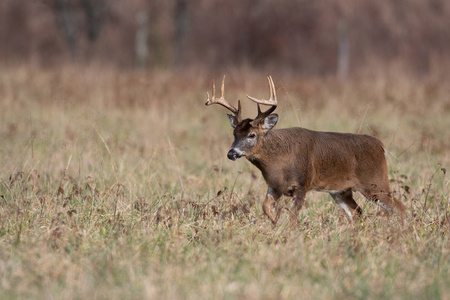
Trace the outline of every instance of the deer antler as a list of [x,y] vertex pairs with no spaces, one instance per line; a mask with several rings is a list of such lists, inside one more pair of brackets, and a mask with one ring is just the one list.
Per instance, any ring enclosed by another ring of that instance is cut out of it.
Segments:
[[212,96],[210,99],[208,91],[207,93],[207,100],[204,104],[208,106],[214,104],[219,104],[226,108],[232,112],[233,112],[237,121],[240,122],[241,120],[241,105],[239,100],[238,103],[238,108],[236,109],[235,107],[228,103],[228,102],[224,97],[224,84],[225,76],[224,76],[222,81],[221,92],[221,96],[220,98],[216,98],[215,93],[215,84],[213,79],[212,90]]
[[[276,109],[277,105],[277,98],[275,86],[271,76],[267,77],[269,84],[270,93],[270,97],[268,100],[264,99],[258,99],[247,95],[247,97],[258,105],[258,114],[256,118],[252,121],[252,124],[256,125],[258,124],[268,116]],[[265,105],[270,105],[271,107],[267,110],[261,113],[260,104]]]

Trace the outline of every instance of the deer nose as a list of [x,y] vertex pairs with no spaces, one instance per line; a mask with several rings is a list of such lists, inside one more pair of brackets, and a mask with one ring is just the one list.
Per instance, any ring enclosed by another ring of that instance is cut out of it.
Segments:
[[233,149],[230,149],[227,155],[228,159],[235,161],[237,159],[241,157],[241,156],[236,150],[232,148]]

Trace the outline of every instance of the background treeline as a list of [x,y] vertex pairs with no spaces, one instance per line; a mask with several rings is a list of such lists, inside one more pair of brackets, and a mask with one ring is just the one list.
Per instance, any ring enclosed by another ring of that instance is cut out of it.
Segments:
[[445,68],[450,60],[450,0],[339,0],[335,1],[317,0],[148,0],[2,0],[0,4],[0,63],[30,62],[42,65],[55,65],[69,60],[79,63],[99,62],[121,67],[205,66],[210,67],[241,65],[260,68],[275,66],[307,75],[350,75],[395,65],[419,75]]

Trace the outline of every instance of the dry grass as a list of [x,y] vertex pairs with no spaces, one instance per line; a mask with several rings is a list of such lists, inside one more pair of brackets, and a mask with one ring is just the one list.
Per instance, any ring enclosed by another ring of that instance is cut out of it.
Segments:
[[[299,229],[286,228],[286,215],[274,229],[259,207],[266,187],[257,169],[244,160],[229,162],[225,154],[233,138],[223,109],[204,107],[205,92],[210,88],[210,78],[220,76],[193,70],[186,72],[158,71],[143,73],[110,69],[66,67],[61,70],[43,70],[24,67],[0,71],[0,297],[5,298],[160,298],[269,299],[328,298],[449,299],[450,289],[449,206],[450,182],[445,170],[450,166],[450,108],[448,80],[433,78],[412,79],[393,74],[371,79],[341,83],[331,80],[314,80],[294,77],[287,74],[273,74],[280,98],[280,128],[300,125],[311,129],[368,133],[379,137],[387,145],[392,186],[407,208],[407,225],[401,228],[396,219],[377,216],[378,208],[358,197],[367,217],[360,223],[351,223],[326,194],[312,193],[307,196],[307,206],[301,211]],[[267,90],[264,74],[243,70],[227,70],[227,99],[243,99],[244,92],[266,96]],[[244,115],[253,116],[256,108],[245,102]]]

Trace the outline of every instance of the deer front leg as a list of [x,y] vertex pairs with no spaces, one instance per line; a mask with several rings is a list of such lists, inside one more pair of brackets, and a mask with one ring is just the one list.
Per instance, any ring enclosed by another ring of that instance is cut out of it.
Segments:
[[275,202],[280,196],[280,194],[276,192],[271,188],[269,186],[266,196],[265,200],[263,204],[263,210],[266,215],[267,215],[275,226],[278,220],[278,214],[274,216],[273,210]]
[[293,191],[293,197],[291,206],[290,211],[290,222],[292,225],[297,223],[298,219],[299,212],[302,207],[304,201],[305,195],[305,193],[303,189],[299,189],[297,186]]

